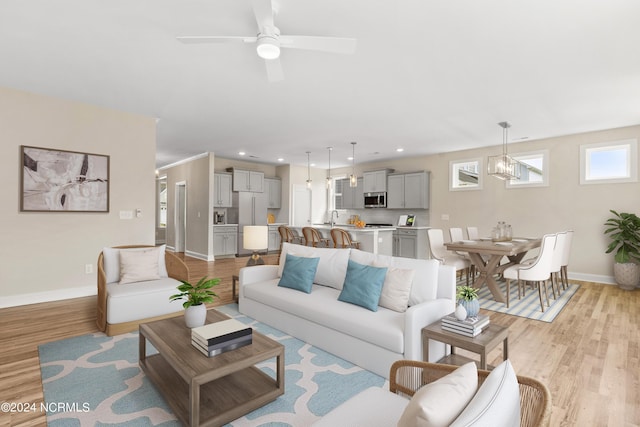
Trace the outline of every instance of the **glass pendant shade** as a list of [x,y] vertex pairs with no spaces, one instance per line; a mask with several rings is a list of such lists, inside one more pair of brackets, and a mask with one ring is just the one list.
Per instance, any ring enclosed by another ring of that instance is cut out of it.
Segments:
[[329,189],[331,188],[331,180],[332,182],[331,173],[331,155],[332,147],[327,147],[329,155],[328,168],[328,170],[326,180],[326,188]]
[[352,172],[349,176],[349,183],[351,188],[356,188],[357,186],[357,177],[355,173],[355,148],[356,142],[351,142],[352,146]]
[[507,122],[501,122],[497,124],[503,128],[503,135],[502,154],[488,157],[487,170],[488,174],[502,180],[516,180],[520,179],[521,163],[514,159],[507,154],[508,129],[511,125]]
[[310,177],[310,152],[308,151],[306,152],[308,159],[308,177],[306,183],[308,189],[311,189],[312,185],[312,181]]

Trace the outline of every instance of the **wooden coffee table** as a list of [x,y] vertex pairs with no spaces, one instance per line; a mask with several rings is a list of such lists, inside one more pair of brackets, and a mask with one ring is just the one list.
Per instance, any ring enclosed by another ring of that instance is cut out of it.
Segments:
[[[191,345],[191,330],[185,326],[184,316],[171,318],[139,325],[139,365],[165,398],[182,424],[193,426],[221,426],[258,408],[284,394],[284,346],[257,332],[253,332],[252,344],[208,358]],[[270,376],[253,365],[272,358],[277,358],[276,379]],[[215,310],[207,310],[207,324],[230,318]],[[146,341],[158,350],[158,354],[146,356]]]
[[503,360],[507,360],[508,356],[508,328],[496,324],[490,323],[480,334],[475,337],[469,337],[442,329],[440,320],[422,328],[423,359],[428,362],[429,350],[428,340],[431,339],[451,345],[451,354],[440,359],[437,363],[441,363],[455,365],[461,365],[473,360],[455,353],[455,348],[458,347],[476,353],[480,355],[480,362],[475,361],[479,368],[484,370],[493,368],[488,366],[486,360],[487,353],[493,349],[501,343],[503,344]]

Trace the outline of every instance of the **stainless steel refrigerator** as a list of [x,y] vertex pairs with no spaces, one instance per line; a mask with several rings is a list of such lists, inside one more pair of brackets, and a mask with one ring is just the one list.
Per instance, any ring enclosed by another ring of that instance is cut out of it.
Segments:
[[267,225],[267,193],[245,192],[238,192],[238,239],[238,255],[243,255],[252,253],[252,250],[245,250],[243,246],[243,227],[249,225]]

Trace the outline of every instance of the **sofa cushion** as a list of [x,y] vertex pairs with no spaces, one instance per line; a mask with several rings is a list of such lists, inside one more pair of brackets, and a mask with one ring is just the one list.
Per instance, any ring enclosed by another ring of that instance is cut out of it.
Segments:
[[319,258],[313,258],[297,257],[290,254],[286,254],[286,259],[280,280],[278,286],[299,290],[306,293],[310,293],[311,291],[319,260]]
[[284,261],[286,254],[290,253],[293,255],[301,257],[318,257],[320,259],[314,280],[314,283],[338,289],[342,289],[347,269],[350,249],[317,248],[294,244],[287,243],[283,243],[280,259],[278,274],[279,278],[282,274],[284,266]]
[[[152,247],[140,248],[131,248],[123,249],[108,247],[102,249],[103,257],[103,266],[105,273],[107,283],[114,283],[120,281],[120,259],[119,255],[120,251],[143,251],[151,248]],[[159,250],[158,257],[158,273],[160,277],[168,277],[166,266],[165,257],[166,245],[156,246]]]
[[120,279],[119,284],[126,284],[136,282],[160,279],[158,265],[158,248],[149,248],[148,250],[136,251],[120,251],[119,255],[120,261]]
[[312,425],[312,427],[332,427],[341,426],[364,427],[383,427],[394,426],[405,408],[409,402],[406,398],[379,387],[370,387],[338,406]]
[[[411,287],[414,277],[416,271],[409,269],[401,269],[393,267],[388,267],[380,298],[379,305],[399,312],[404,312],[407,310]],[[379,261],[374,261],[373,266],[379,267],[385,266]]]
[[351,303],[368,309],[372,311],[377,311],[383,284],[387,271],[387,267],[381,268],[361,264],[348,259],[348,267],[343,288],[338,298],[339,301]]
[[366,310],[358,306],[338,301],[339,290],[314,284],[310,295],[294,290],[277,286],[278,278],[259,282],[243,285],[243,297],[254,300],[266,305],[354,337],[400,354],[404,353],[404,336],[405,314],[397,312],[380,307],[376,313]]
[[416,392],[397,423],[397,427],[447,427],[458,417],[476,393],[478,381],[477,370],[475,362],[470,362],[437,380],[423,386]]
[[506,360],[492,370],[465,409],[451,425],[453,427],[471,426],[514,427],[520,426],[520,403],[519,386],[517,377],[510,362]]

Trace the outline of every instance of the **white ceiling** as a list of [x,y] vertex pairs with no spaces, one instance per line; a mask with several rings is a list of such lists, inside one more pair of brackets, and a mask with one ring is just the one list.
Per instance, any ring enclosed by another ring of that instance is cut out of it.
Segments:
[[249,0],[0,0],[0,85],[32,92],[99,105],[158,118],[157,165],[162,166],[209,150],[222,157],[236,158],[242,149],[254,160],[274,164],[283,156],[285,163],[306,165],[306,150],[317,167],[327,167],[327,146],[333,146],[332,167],[350,165],[351,141],[356,141],[356,163],[501,144],[502,130],[496,123],[507,120],[512,124],[509,140],[534,139],[640,124],[640,1],[634,0],[277,0],[276,24],[283,34],[353,37],[359,41],[354,56],[283,49],[281,59],[285,81],[268,83],[263,60],[257,57],[253,45],[235,44],[184,45],[174,38],[181,35],[256,35],[257,28]]

